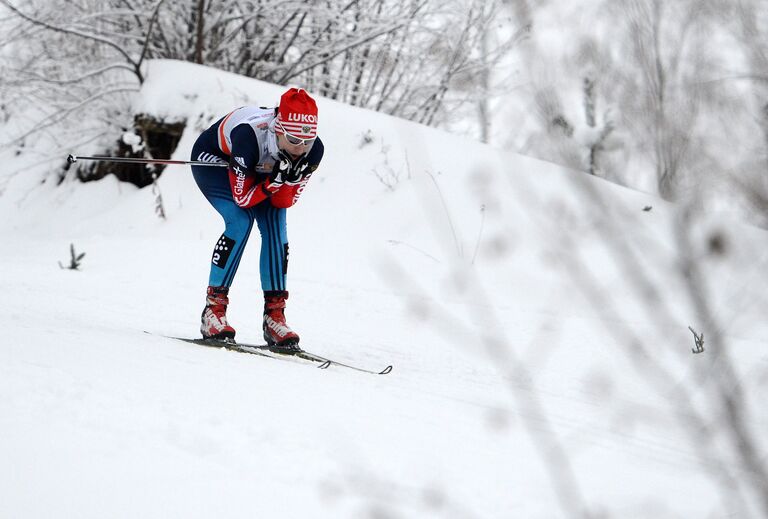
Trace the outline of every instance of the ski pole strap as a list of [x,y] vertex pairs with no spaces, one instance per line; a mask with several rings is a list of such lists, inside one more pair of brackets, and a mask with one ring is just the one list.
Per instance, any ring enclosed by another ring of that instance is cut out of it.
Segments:
[[226,162],[180,161],[182,160],[157,159],[132,158],[124,157],[92,156],[78,156],[70,154],[67,158],[67,163],[72,164],[80,160],[84,160],[106,162],[133,163],[138,164],[165,164],[169,165],[173,164],[184,165],[207,166],[216,167],[229,167]]

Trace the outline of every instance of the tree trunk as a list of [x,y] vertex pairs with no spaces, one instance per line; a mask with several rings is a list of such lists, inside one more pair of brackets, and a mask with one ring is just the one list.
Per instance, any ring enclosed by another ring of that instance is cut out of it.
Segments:
[[197,0],[196,19],[196,34],[194,58],[194,63],[203,64],[204,36],[204,18],[205,0]]

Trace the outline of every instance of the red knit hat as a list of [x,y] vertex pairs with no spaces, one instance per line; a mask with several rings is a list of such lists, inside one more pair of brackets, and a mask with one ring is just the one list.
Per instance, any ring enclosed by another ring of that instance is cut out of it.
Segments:
[[284,132],[301,139],[311,139],[316,137],[317,133],[318,110],[314,99],[303,89],[291,88],[282,95],[278,110],[276,132],[280,133]]

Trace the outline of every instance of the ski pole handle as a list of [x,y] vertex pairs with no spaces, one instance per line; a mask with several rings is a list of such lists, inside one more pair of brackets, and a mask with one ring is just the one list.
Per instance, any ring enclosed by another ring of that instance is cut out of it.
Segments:
[[228,163],[224,162],[183,161],[179,160],[159,159],[130,158],[126,157],[91,156],[78,156],[70,154],[67,158],[67,163],[72,164],[80,160],[84,160],[106,162],[133,163],[138,164],[164,164],[169,165],[173,164],[182,165],[209,166],[214,167],[228,167]]

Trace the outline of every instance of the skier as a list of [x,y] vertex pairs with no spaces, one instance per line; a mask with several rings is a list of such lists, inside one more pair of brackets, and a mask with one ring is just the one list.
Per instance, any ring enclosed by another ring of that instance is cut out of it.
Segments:
[[288,246],[286,210],[297,202],[308,181],[323,157],[324,147],[317,135],[317,107],[313,98],[303,89],[291,88],[282,95],[278,108],[247,106],[236,109],[220,119],[199,136],[193,147],[191,160],[209,162],[228,162],[228,169],[192,165],[193,176],[202,193],[224,220],[226,228],[214,247],[205,307],[201,317],[201,331],[203,338],[221,340],[234,339],[236,331],[227,321],[228,294],[255,220],[261,234],[260,268],[261,286],[264,293],[263,330],[264,338],[271,347],[288,351],[298,350],[299,336],[287,325],[284,311],[289,294],[286,285]]

